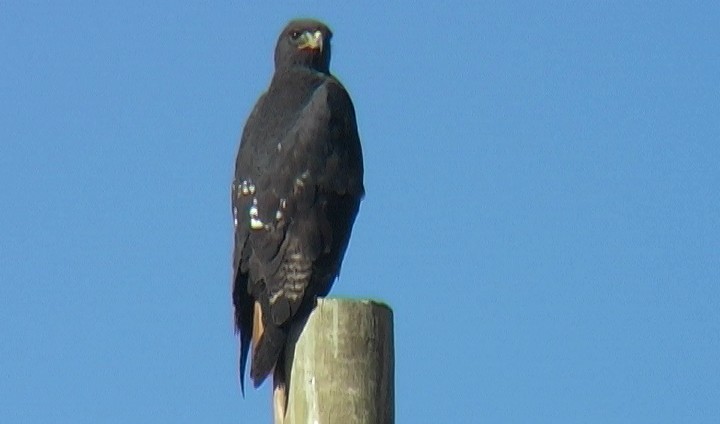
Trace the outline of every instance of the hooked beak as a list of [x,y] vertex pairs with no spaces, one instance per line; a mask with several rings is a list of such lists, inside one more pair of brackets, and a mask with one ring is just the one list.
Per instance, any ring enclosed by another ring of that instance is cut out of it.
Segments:
[[322,32],[318,30],[312,33],[308,31],[302,34],[302,39],[298,45],[298,49],[308,49],[319,50],[321,53],[323,49],[323,39]]

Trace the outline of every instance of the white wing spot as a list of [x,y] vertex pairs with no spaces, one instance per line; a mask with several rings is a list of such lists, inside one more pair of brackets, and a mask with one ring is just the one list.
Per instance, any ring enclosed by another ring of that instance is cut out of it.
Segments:
[[282,219],[284,215],[282,210],[286,208],[286,199],[284,198],[283,197],[280,201],[280,206],[278,210],[276,211],[275,218],[278,221]]
[[266,228],[265,227],[265,226],[261,220],[255,218],[251,218],[250,225],[251,229],[257,230]]
[[295,179],[295,183],[296,187],[303,187],[305,184],[305,180],[309,178],[311,173],[307,170],[305,170],[300,176]]
[[259,214],[257,206],[257,198],[253,198],[253,204],[249,210],[250,221],[250,225],[251,229],[255,229],[255,230],[264,228],[264,224],[259,218]]
[[245,196],[248,195],[254,195],[256,190],[256,186],[252,183],[252,181],[247,180],[243,180],[241,185],[240,188],[240,193]]

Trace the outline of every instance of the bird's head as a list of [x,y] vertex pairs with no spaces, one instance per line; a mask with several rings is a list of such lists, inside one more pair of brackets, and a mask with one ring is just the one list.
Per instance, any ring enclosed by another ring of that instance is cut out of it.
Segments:
[[329,73],[330,51],[330,40],[333,34],[326,25],[316,20],[308,19],[290,21],[279,36],[275,52],[275,70],[293,66],[304,66],[325,73]]

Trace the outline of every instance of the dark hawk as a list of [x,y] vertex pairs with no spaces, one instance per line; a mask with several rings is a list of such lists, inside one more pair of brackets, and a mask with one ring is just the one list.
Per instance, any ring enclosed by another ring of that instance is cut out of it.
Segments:
[[326,295],[338,274],[364,190],[362,154],[353,104],[345,87],[329,72],[331,31],[323,23],[313,20],[295,20],[290,22],[280,34],[274,54],[275,71],[268,89],[259,99],[245,125],[237,157],[231,200],[235,231],[233,266],[233,294],[235,325],[240,335],[240,370],[241,386],[244,394],[244,373],[250,345],[253,349],[250,375],[256,388],[275,368],[276,389],[284,384],[281,360],[290,325],[311,311],[317,297]]

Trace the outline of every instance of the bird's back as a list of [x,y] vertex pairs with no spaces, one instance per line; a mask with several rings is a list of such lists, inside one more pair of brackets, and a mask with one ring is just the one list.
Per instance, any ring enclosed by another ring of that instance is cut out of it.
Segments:
[[247,121],[241,140],[240,148],[236,163],[236,175],[249,172],[258,174],[268,170],[266,166],[270,160],[278,156],[277,143],[281,142],[288,132],[296,123],[306,104],[312,97],[317,88],[327,81],[328,77],[313,71],[301,69],[294,69],[285,71],[275,75],[266,93],[260,98]]

